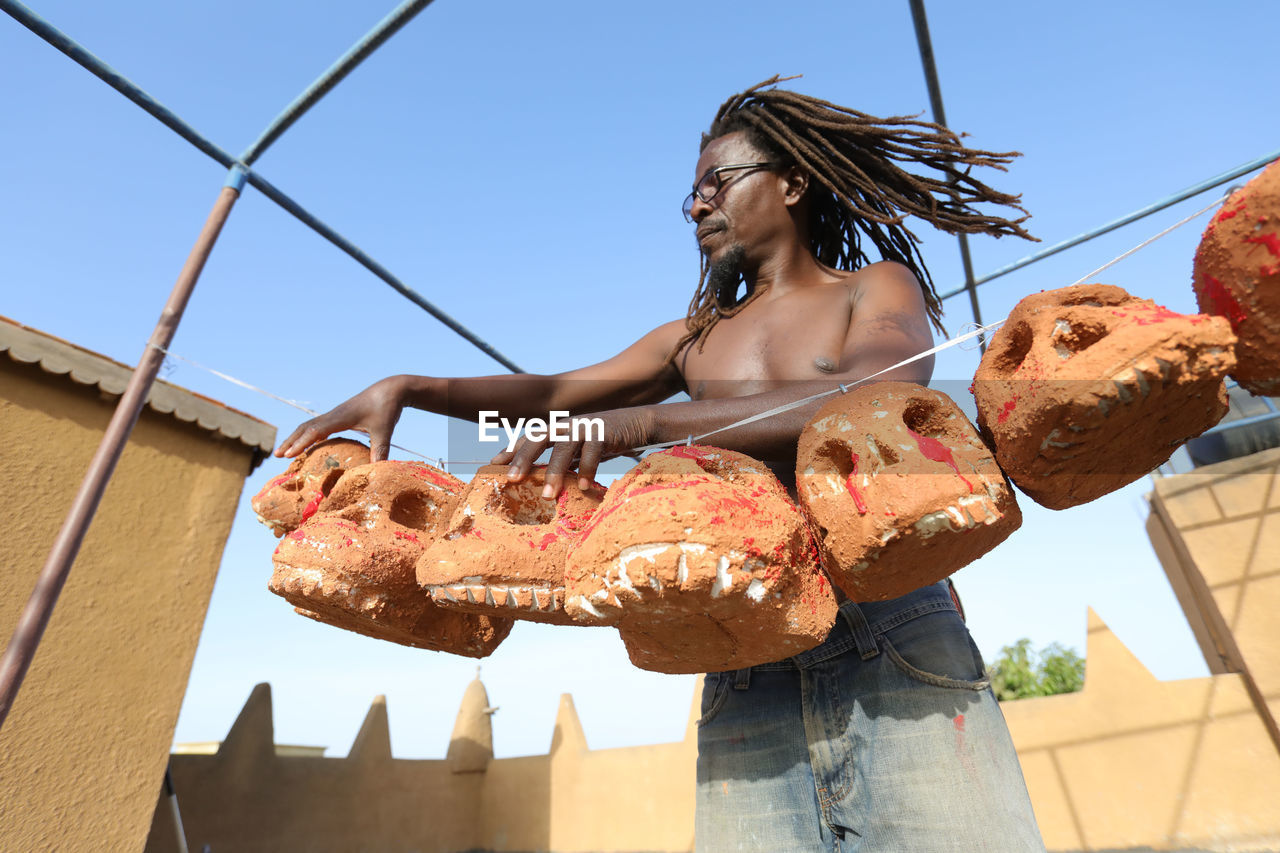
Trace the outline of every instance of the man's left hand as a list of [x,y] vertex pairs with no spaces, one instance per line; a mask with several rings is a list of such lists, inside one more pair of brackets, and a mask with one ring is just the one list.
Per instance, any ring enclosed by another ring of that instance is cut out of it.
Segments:
[[[569,439],[553,441],[548,437],[535,442],[522,435],[513,449],[497,454],[490,462],[496,465],[509,464],[508,480],[518,483],[526,477],[538,458],[550,444],[552,451],[545,475],[544,498],[556,498],[562,490],[565,476],[576,467],[580,489],[587,490],[592,485],[600,462],[653,442],[654,417],[649,405],[574,416],[570,419]],[[603,430],[595,423],[597,419],[603,426]]]

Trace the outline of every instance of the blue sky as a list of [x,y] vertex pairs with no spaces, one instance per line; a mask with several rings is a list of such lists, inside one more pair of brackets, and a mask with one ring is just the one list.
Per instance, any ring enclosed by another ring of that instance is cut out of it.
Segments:
[[[257,163],[261,173],[528,370],[550,373],[606,358],[657,324],[682,316],[698,274],[695,245],[678,209],[692,179],[699,135],[724,97],[777,73],[806,75],[792,87],[878,115],[928,111],[907,2],[627,4],[437,0],[313,110]],[[927,8],[949,121],[976,146],[1025,154],[994,185],[1023,193],[1032,232],[1052,244],[1280,147],[1280,121],[1271,84],[1274,37],[1257,4],[1172,2],[934,3]],[[0,186],[0,313],[128,363],[135,362],[226,172],[8,17],[0,17]],[[174,342],[174,352],[316,408],[326,408],[391,372],[473,375],[501,369],[250,188],[234,210]],[[219,576],[176,739],[220,740],[255,682],[273,682],[277,741],[323,745],[345,754],[373,695],[387,693],[396,755],[440,756],[474,661],[397,647],[309,623],[265,590],[275,540],[251,518],[246,498],[282,466],[271,461],[250,478]],[[32,8],[113,65],[228,151],[240,152],[276,113],[390,9],[350,3],[40,0]],[[1084,648],[1085,608],[1091,604],[1160,678],[1192,677],[1206,671],[1142,529],[1144,481],[1087,506],[1053,514],[1023,499],[1024,528],[957,578],[975,636],[988,658],[1021,636]],[[635,671],[612,633],[522,624],[484,667],[500,756],[541,752],[549,746],[558,693],[572,692],[593,748],[678,739],[687,717],[693,679]],[[1024,294],[1069,283],[1210,200],[1206,195],[981,288],[984,318],[999,319]],[[1107,271],[1100,279],[1185,312],[1193,308],[1189,266],[1204,218]],[[166,378],[275,423],[285,435],[302,415],[179,362]],[[917,227],[940,291],[962,283],[955,238]],[[444,420],[409,412],[395,440],[429,455],[448,455]],[[1023,240],[975,238],[971,246],[979,275],[1035,250]],[[935,377],[968,384],[978,352],[955,348],[939,360]],[[963,298],[946,305],[952,335],[972,319]]]

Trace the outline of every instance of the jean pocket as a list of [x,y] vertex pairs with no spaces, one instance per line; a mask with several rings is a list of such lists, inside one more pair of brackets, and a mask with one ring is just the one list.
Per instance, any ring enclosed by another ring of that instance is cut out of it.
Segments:
[[989,677],[977,646],[957,613],[947,610],[919,616],[882,634],[880,638],[885,654],[906,676],[933,686],[979,690],[989,686]]
[[733,671],[722,673],[709,673],[705,675],[700,705],[700,717],[697,721],[696,726],[701,727],[710,722],[725,703],[732,678]]

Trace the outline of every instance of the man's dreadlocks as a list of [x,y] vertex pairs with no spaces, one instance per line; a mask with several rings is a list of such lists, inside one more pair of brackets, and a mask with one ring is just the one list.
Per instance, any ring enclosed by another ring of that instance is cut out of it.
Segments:
[[[786,79],[776,76],[729,98],[718,110],[709,132],[702,134],[701,151],[713,140],[739,130],[781,170],[795,165],[809,173],[809,246],[820,263],[839,269],[856,269],[871,261],[862,247],[862,236],[869,238],[883,259],[904,263],[920,281],[930,320],[942,333],[940,302],[918,247],[919,239],[902,221],[912,214],[949,233],[986,233],[997,237],[1008,234],[1035,240],[1020,224],[1029,217],[1016,195],[1002,193],[969,176],[972,166],[989,166],[1002,170],[1019,152],[996,153],[962,147],[959,136],[943,126],[902,116],[879,118],[795,92],[770,87]],[[708,280],[708,263],[704,255],[698,288],[686,318],[687,333],[672,352],[672,359],[692,340],[700,347],[720,317],[733,316],[761,293],[756,291],[736,300],[737,282],[713,288]],[[1014,220],[985,215],[971,205],[986,202],[1012,207],[1024,215]],[[907,171],[899,163],[924,165],[940,174],[931,177]]]

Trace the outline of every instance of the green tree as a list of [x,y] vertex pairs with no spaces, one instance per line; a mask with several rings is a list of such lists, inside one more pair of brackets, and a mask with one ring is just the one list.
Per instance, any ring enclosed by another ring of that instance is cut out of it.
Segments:
[[1030,639],[1022,638],[1012,645],[1002,648],[999,656],[989,667],[992,688],[998,700],[1003,701],[1038,696],[1044,696],[1078,691],[1083,687],[1085,662],[1073,649],[1066,648],[1055,642],[1036,652],[1032,651]]

